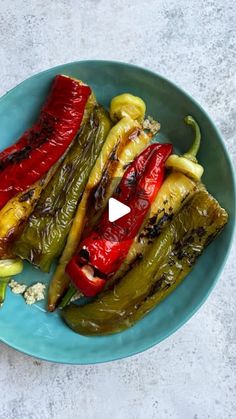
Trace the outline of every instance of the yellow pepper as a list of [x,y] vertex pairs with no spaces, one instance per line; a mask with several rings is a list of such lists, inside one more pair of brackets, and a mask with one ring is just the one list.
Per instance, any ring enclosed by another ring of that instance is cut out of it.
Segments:
[[0,307],[1,307],[5,299],[6,291],[11,276],[16,275],[22,272],[23,268],[23,264],[22,260],[17,258],[18,259],[10,259],[0,260]]
[[138,97],[128,93],[125,93],[120,95],[113,98],[110,105],[110,116],[113,121],[116,122],[124,117],[128,116],[134,120],[142,122],[144,118],[146,110],[146,106],[144,101]]
[[17,258],[15,259],[10,259],[0,260],[0,276],[1,278],[6,277],[13,276],[18,274],[22,272],[23,268],[23,263],[21,259]]

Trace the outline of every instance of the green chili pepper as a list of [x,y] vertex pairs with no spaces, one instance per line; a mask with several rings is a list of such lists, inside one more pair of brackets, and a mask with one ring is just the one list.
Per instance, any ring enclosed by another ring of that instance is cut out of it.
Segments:
[[189,115],[185,117],[184,121],[187,125],[191,126],[194,131],[195,136],[194,141],[192,145],[188,151],[181,156],[173,154],[167,159],[166,163],[166,167],[175,171],[181,172],[185,174],[196,181],[200,181],[202,175],[204,171],[203,167],[198,163],[196,156],[198,152],[200,146],[201,138],[201,132],[198,124],[192,116]]
[[55,175],[42,194],[40,199],[34,211],[29,219],[28,223],[19,240],[15,243],[14,248],[15,253],[21,257],[27,259],[34,264],[38,266],[44,271],[49,271],[53,259],[60,255],[64,247],[67,235],[70,229],[75,212],[91,170],[98,156],[109,130],[112,126],[109,118],[104,110],[101,106],[96,106],[90,117],[60,166]]
[[116,284],[114,289],[106,291],[95,301],[83,306],[69,305],[62,310],[62,316],[67,325],[76,332],[85,335],[102,335],[116,333],[128,328],[145,315],[177,287],[190,271],[197,258],[223,227],[227,221],[227,213],[219,205],[217,201],[203,189],[197,191],[174,218],[170,224],[153,243],[145,257]]
[[71,284],[70,284],[68,289],[66,293],[62,299],[62,300],[58,307],[59,309],[63,309],[65,307],[69,304],[71,300],[77,292],[78,290]]
[[3,304],[5,299],[6,294],[7,286],[10,280],[10,277],[2,277],[4,278],[0,278],[0,309]]

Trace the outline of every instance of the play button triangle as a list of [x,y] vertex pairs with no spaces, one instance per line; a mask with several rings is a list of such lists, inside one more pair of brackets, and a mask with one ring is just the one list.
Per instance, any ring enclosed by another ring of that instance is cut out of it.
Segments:
[[110,222],[113,222],[119,219],[130,212],[131,211],[130,207],[126,205],[114,198],[110,198],[108,202],[108,217]]

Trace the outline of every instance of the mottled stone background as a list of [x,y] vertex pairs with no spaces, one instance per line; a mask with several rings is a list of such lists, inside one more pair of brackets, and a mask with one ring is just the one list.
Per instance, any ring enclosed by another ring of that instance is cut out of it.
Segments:
[[[109,59],[126,61],[144,66],[158,72],[177,83],[195,97],[211,115],[222,132],[235,165],[236,161],[236,11],[234,0],[155,0],[106,0],[0,0],[0,95],[27,77],[49,67],[70,61],[86,59]],[[126,360],[95,366],[67,366],[41,362],[21,354],[1,344],[0,361],[0,419],[111,419],[228,419],[236,417],[235,397],[236,371],[235,259],[236,253],[233,249],[218,284],[202,309],[180,330],[158,346],[144,353]]]

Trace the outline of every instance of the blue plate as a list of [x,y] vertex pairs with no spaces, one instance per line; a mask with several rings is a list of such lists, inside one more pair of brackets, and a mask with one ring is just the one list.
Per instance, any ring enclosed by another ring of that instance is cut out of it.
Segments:
[[[177,149],[183,152],[189,147],[189,129],[183,123],[184,116],[191,113],[200,124],[203,139],[199,159],[206,169],[203,180],[209,190],[229,213],[229,222],[221,235],[211,244],[200,258],[189,277],[164,301],[142,320],[129,330],[112,336],[102,337],[85,337],[76,334],[64,325],[57,313],[47,313],[42,305],[27,306],[21,296],[14,295],[8,290],[6,303],[0,312],[0,339],[14,348],[30,355],[54,362],[77,364],[86,364],[102,362],[123,358],[143,351],[158,343],[175,331],[195,313],[208,296],[221,272],[227,257],[232,239],[235,220],[235,185],[231,163],[220,134],[207,114],[192,98],[172,83],[160,76],[149,71],[132,65],[107,61],[86,61],[66,64],[38,74],[28,79],[13,89],[0,99],[0,127],[1,149],[15,142],[22,132],[33,123],[47,94],[54,76],[61,73],[82,79],[93,88],[99,102],[107,107],[112,97],[123,92],[129,92],[142,97],[147,104],[147,113],[160,121],[162,126],[162,137],[172,142]],[[42,281],[48,282],[52,274],[44,274],[25,263],[24,272],[18,276],[19,281],[31,283]]]

